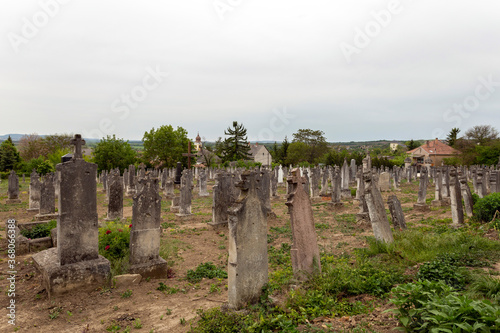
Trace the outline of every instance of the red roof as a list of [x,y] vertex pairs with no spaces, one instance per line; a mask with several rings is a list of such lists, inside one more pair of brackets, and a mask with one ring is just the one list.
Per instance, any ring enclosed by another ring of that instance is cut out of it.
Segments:
[[436,138],[436,139],[432,141],[428,141],[419,147],[407,152],[407,154],[413,154],[418,152],[423,153],[422,150],[426,152],[429,155],[451,155],[460,154],[461,152],[455,149],[448,145],[447,145],[440,141]]

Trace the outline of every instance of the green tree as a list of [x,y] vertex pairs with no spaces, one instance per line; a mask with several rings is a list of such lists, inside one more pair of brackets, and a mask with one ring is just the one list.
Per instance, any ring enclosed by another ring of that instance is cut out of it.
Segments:
[[47,150],[47,146],[44,141],[42,137],[41,137],[35,133],[31,134],[25,135],[20,139],[18,146],[19,151],[21,158],[25,161],[29,161],[35,158],[42,156],[46,156],[48,152]]
[[303,129],[299,129],[298,132],[293,134],[293,143],[300,142],[305,143],[308,147],[306,155],[306,161],[310,163],[315,163],[319,161],[328,151],[328,145],[324,136],[324,132],[319,130]]
[[452,128],[450,131],[450,132],[447,137],[448,145],[453,147],[454,146],[457,139],[457,136],[460,131],[460,129],[458,128]]
[[74,136],[70,134],[51,134],[53,135],[48,135],[43,138],[43,141],[46,147],[47,155],[53,154],[59,151],[68,151],[66,150],[72,151],[74,146],[70,143]]
[[412,138],[410,141],[408,141],[405,143],[408,149],[408,150],[412,150],[420,146],[418,143],[418,141],[414,141]]
[[236,161],[241,159],[245,160],[250,159],[251,155],[249,154],[250,148],[248,144],[247,137],[247,131],[242,124],[238,124],[238,121],[233,121],[233,128],[229,127],[227,129],[224,133],[228,137],[224,139],[223,157],[222,155],[223,161]]
[[285,164],[286,164],[288,153],[288,151],[290,144],[288,141],[287,136],[285,136],[285,138],[282,143],[280,149],[280,159],[279,163],[284,165]]
[[102,138],[96,145],[93,152],[93,160],[98,166],[98,171],[106,170],[110,170],[114,168],[119,168],[121,172],[130,165],[136,163],[136,153],[132,148],[128,142],[121,139],[117,139],[114,134],[112,137],[108,135],[106,138]]
[[286,161],[286,164],[297,165],[300,163],[304,162],[308,162],[308,155],[310,148],[306,143],[302,142],[293,142],[289,145],[288,149],[288,153]]
[[177,162],[182,162],[184,166],[187,166],[187,158],[182,155],[183,153],[187,153],[189,140],[187,136],[188,132],[183,128],[179,126],[175,129],[170,125],[164,125],[155,130],[154,128],[144,134],[143,140],[144,144],[144,159],[151,163],[154,167],[174,167]]
[[17,164],[20,162],[20,155],[13,143],[10,135],[7,140],[3,141],[0,147],[0,171],[4,171],[11,170],[15,169]]

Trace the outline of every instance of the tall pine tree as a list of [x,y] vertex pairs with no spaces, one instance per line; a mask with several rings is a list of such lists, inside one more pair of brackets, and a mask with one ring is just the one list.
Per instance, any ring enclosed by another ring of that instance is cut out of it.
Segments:
[[252,156],[249,153],[250,148],[247,141],[247,131],[242,124],[238,124],[238,121],[233,121],[233,128],[229,127],[224,133],[228,137],[224,139],[224,154],[223,159],[226,161],[234,161],[242,159],[248,159]]
[[19,153],[14,145],[10,135],[7,140],[3,141],[0,147],[0,171],[13,170],[17,164],[20,160],[20,156]]

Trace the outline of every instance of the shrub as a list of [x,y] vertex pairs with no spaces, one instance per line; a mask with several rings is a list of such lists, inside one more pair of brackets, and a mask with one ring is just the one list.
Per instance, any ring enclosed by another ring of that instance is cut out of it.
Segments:
[[494,305],[488,300],[474,300],[466,296],[460,295],[442,281],[436,282],[425,280],[398,286],[392,290],[395,298],[390,300],[398,309],[388,310],[395,313],[402,326],[408,331],[435,332],[441,331],[446,332],[474,332],[478,331],[489,332],[498,332],[500,328],[500,307]]
[[448,285],[457,289],[463,289],[465,285],[466,279],[464,275],[459,272],[458,261],[454,258],[450,256],[443,255],[430,262],[424,263],[420,268],[417,274],[417,278],[422,280],[437,281],[443,281]]
[[49,223],[39,224],[35,226],[31,229],[30,230],[26,229],[20,231],[23,236],[30,239],[34,239],[39,238],[46,237],[50,236],[50,232],[52,229],[57,227],[57,221],[52,219]]
[[217,277],[218,278],[228,278],[227,272],[222,269],[217,267],[210,262],[206,262],[208,263],[203,263],[198,266],[195,270],[187,270],[187,280],[192,283],[196,283],[201,281],[204,278],[212,279]]
[[480,198],[474,206],[474,216],[477,221],[489,222],[493,219],[495,212],[500,209],[500,193],[493,193],[482,198]]
[[129,253],[130,231],[130,225],[126,224],[122,224],[116,221],[110,221],[105,224],[102,228],[99,228],[99,253],[109,260],[113,261],[114,260],[126,257]]

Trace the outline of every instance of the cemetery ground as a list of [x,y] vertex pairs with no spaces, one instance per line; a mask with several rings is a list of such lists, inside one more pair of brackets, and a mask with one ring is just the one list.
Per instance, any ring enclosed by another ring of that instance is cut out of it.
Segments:
[[[254,331],[351,332],[389,332],[405,323],[405,316],[386,311],[405,301],[404,291],[413,288],[415,297],[422,297],[431,288],[438,298],[478,307],[474,300],[489,299],[498,319],[500,296],[500,260],[499,223],[475,223],[469,220],[463,228],[452,228],[450,207],[433,207],[425,213],[415,211],[412,206],[417,200],[418,182],[410,183],[402,182],[400,191],[381,192],[386,201],[389,194],[396,194],[401,202],[408,227],[406,231],[393,230],[395,241],[391,246],[374,242],[371,225],[356,223],[357,200],[343,200],[344,208],[335,212],[328,210],[329,197],[312,200],[316,232],[321,255],[322,275],[302,284],[293,279],[290,252],[292,237],[284,186],[279,187],[280,199],[271,201],[272,209],[276,216],[268,219],[269,282],[259,304],[235,313],[226,311],[228,242],[227,229],[215,230],[207,224],[212,218],[212,197],[193,197],[192,216],[183,219],[170,212],[170,200],[162,199],[162,232],[160,256],[170,264],[170,277],[162,279],[145,279],[138,283],[129,281],[118,285],[105,285],[90,292],[75,292],[50,299],[41,285],[40,276],[33,265],[32,254],[16,256],[16,326],[7,324],[7,242],[5,238],[5,224],[1,225],[0,286],[2,290],[0,332],[210,332]],[[20,182],[20,204],[6,205],[7,182],[3,180],[0,184],[0,217],[3,222],[12,217],[21,222],[31,222],[35,213],[27,213],[28,183]],[[105,195],[99,183],[97,196],[99,220],[105,229],[99,232],[105,233],[107,229],[124,230],[131,223],[132,199],[127,197],[124,202],[124,215],[127,220],[114,227],[105,225],[107,207]],[[435,310],[435,318],[444,322],[452,303]],[[419,279],[444,280],[455,288],[452,292],[442,283],[429,284],[415,282]],[[427,192],[427,203],[433,200],[434,192],[432,183]],[[112,274],[120,274],[119,262],[112,267]],[[390,299],[398,299],[399,303],[391,303]],[[214,181],[209,183],[210,194]],[[420,287],[421,295],[415,292]]]

